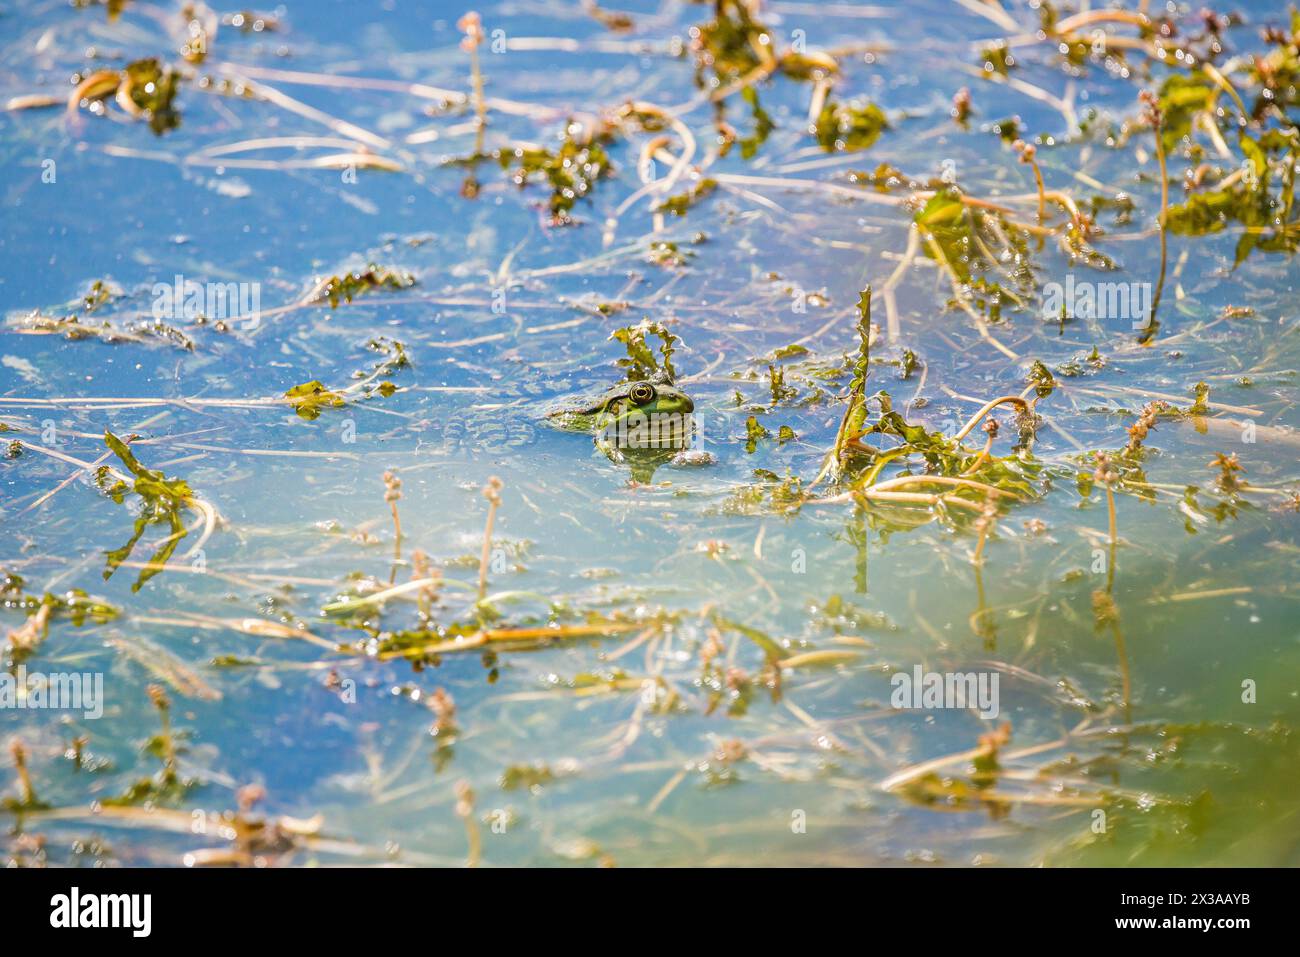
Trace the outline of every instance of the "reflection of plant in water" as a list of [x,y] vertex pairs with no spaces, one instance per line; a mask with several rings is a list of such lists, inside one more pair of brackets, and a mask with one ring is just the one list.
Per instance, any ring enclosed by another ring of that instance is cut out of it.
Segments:
[[1114,588],[1117,559],[1118,535],[1114,493],[1114,486],[1119,480],[1119,473],[1112,464],[1110,457],[1105,452],[1097,452],[1095,456],[1096,466],[1093,476],[1094,481],[1105,489],[1107,506],[1109,551],[1106,562],[1106,585],[1104,590],[1093,591],[1092,600],[1094,626],[1098,631],[1108,627],[1113,635],[1120,667],[1122,701],[1126,719],[1130,714],[1132,695],[1131,674],[1126,647],[1120,625],[1120,615],[1114,596]]
[[464,821],[468,845],[466,864],[470,867],[476,867],[482,857],[482,846],[479,828],[474,818],[475,793],[467,781],[461,781],[456,783],[455,792],[457,797],[455,808],[457,814]]
[[1216,485],[1220,491],[1229,496],[1233,496],[1247,487],[1248,483],[1238,477],[1238,474],[1244,472],[1244,468],[1240,464],[1236,453],[1227,454],[1217,453],[1214,459],[1207,466],[1212,469],[1217,469],[1219,473],[1216,477]]
[[104,804],[110,806],[124,806],[180,801],[192,789],[198,786],[199,782],[181,775],[178,768],[178,758],[185,750],[184,740],[189,736],[187,732],[174,730],[171,723],[171,700],[160,685],[152,684],[147,687],[148,696],[159,716],[161,731],[146,742],[144,752],[160,761],[162,767],[156,775],[139,779],[130,785],[121,795],[105,800]]

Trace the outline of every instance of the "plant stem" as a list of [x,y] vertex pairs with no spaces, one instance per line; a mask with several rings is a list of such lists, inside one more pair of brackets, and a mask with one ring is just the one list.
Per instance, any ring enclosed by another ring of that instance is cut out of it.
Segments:
[[1037,217],[1040,224],[1044,220],[1046,212],[1046,192],[1044,179],[1039,165],[1035,159],[1031,159],[1030,163],[1035,176],[1038,193],[1038,208]]
[[467,781],[460,781],[456,786],[457,801],[456,806],[456,812],[464,822],[467,836],[468,850],[466,863],[468,867],[476,867],[480,861],[482,847],[480,834],[477,823],[473,817],[475,796]]
[[1167,164],[1163,140],[1163,115],[1153,94],[1143,92],[1143,96],[1148,102],[1149,117],[1153,127],[1155,142],[1155,150],[1160,172],[1161,190],[1161,202],[1159,218],[1160,258],[1160,266],[1158,279],[1152,303],[1151,314],[1146,328],[1139,339],[1140,344],[1147,345],[1154,336],[1159,327],[1157,317],[1167,270],[1167,224],[1169,197],[1169,186]]
[[163,750],[163,778],[169,782],[175,779],[176,752],[170,724],[170,702],[161,685],[151,684],[146,688],[150,698],[160,715],[161,725],[161,732],[159,737]]
[[487,109],[484,91],[484,80],[481,68],[479,51],[477,43],[471,50],[471,62],[473,86],[473,95],[476,114],[475,156],[482,155],[485,143],[485,134],[487,119]]

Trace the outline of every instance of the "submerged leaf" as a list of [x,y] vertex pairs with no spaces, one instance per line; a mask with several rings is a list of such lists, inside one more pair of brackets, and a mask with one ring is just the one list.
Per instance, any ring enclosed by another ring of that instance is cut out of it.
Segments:
[[[135,477],[132,489],[143,501],[143,506],[134,524],[132,535],[123,547],[106,552],[106,566],[102,576],[107,580],[130,555],[150,525],[166,522],[169,530],[132,587],[133,593],[162,570],[188,532],[181,516],[181,510],[194,504],[193,494],[188,483],[180,479],[168,479],[163,472],[146,468],[136,457],[126,442],[107,430],[104,437],[107,445]],[[122,490],[114,488],[115,499],[120,502]]]
[[884,111],[872,103],[843,105],[828,101],[823,107],[814,125],[814,133],[820,146],[827,152],[855,151],[869,148],[889,126]]
[[568,225],[574,222],[571,213],[578,200],[587,197],[597,181],[611,174],[612,167],[605,147],[612,137],[605,131],[598,131],[583,140],[578,139],[580,126],[571,123],[558,149],[553,151],[542,148],[522,147],[500,152],[497,157],[503,169],[514,168],[512,179],[520,187],[539,178],[544,180],[551,190],[548,205],[553,225]]
[[668,198],[656,206],[656,211],[669,212],[677,216],[685,216],[688,209],[713,192],[717,186],[717,180],[710,178],[704,178],[694,185],[688,191]]

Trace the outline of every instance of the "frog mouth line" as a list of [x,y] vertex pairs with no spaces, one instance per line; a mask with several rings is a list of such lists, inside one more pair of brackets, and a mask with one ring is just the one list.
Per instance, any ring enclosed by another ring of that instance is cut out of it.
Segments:
[[619,448],[628,449],[643,449],[682,448],[688,445],[693,431],[693,420],[689,411],[675,412],[645,413],[635,409],[617,416],[605,416],[597,421],[597,430],[600,437]]
[[694,410],[694,404],[691,398],[683,395],[673,398],[670,404],[671,411],[662,410],[657,407],[663,399],[657,400],[649,410],[644,406],[640,406],[624,402],[617,403],[596,414],[598,417],[603,416],[613,419],[636,415],[647,417],[662,416],[679,416],[692,414]]

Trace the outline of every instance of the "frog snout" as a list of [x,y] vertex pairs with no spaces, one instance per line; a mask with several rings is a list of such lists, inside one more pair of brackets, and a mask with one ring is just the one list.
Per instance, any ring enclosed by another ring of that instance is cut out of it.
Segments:
[[683,396],[682,401],[682,412],[686,414],[692,413],[694,410],[694,404],[692,400],[689,396]]

